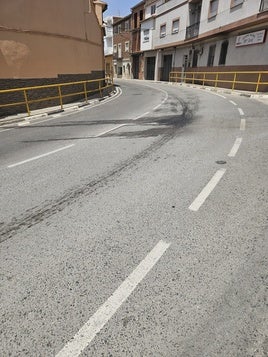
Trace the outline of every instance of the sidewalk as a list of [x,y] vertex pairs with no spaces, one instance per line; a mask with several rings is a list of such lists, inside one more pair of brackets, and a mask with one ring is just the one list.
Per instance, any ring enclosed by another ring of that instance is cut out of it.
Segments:
[[[179,86],[183,86],[192,88],[196,88],[218,93],[225,94],[236,95],[246,97],[257,100],[267,105],[268,105],[268,93],[258,93],[254,92],[246,91],[233,90],[224,88],[218,88],[193,84],[180,83],[166,82],[165,81],[166,84]],[[164,82],[159,82],[162,83]]]
[[86,103],[85,101],[79,101],[67,104],[65,104],[62,110],[59,105],[57,106],[49,107],[36,110],[32,110],[30,116],[28,116],[27,112],[0,118],[0,127],[8,125],[17,123],[30,121],[31,119],[35,119],[42,118],[57,114],[64,113],[69,113],[77,111],[83,108],[87,108],[92,107],[100,103],[118,95],[118,89],[117,87],[108,95],[101,98],[97,98],[90,100]]

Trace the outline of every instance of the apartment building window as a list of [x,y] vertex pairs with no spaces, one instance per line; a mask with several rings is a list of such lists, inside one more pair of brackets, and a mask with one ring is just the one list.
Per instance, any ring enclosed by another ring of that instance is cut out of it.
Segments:
[[166,24],[162,24],[161,26],[160,24],[160,38],[162,38],[166,36]]
[[223,41],[221,45],[221,50],[219,60],[219,65],[225,65],[226,61],[226,59],[228,48],[229,43],[227,39],[226,41]]
[[122,31],[121,24],[119,24],[118,27],[118,33],[121,33]]
[[134,13],[134,28],[137,28],[138,26],[138,14],[136,13]]
[[125,44],[125,52],[129,52],[129,41],[126,41]]
[[127,20],[125,23],[125,31],[129,31],[129,23]]
[[116,43],[113,47],[113,53],[116,54],[117,52],[117,47]]
[[118,44],[118,57],[121,58],[122,56],[122,51],[121,44],[122,43]]
[[268,0],[263,0],[261,1],[260,12],[265,11],[267,11],[268,9]]
[[143,19],[143,10],[140,10],[139,18],[141,22]]
[[155,14],[156,10],[156,5],[152,5],[151,8],[151,15]]
[[209,52],[207,66],[210,67],[208,66],[213,66],[214,62],[215,53],[216,47],[216,45],[211,45],[209,48]]
[[149,42],[149,29],[145,29],[143,32],[143,42]]
[[230,8],[231,7],[232,8],[237,6],[243,4],[244,0],[231,0]]
[[209,18],[215,17],[217,15],[218,9],[219,0],[210,0],[209,8],[209,12],[208,17]]
[[175,34],[179,32],[179,24],[180,20],[179,19],[175,19],[174,21],[173,19],[172,26],[172,34]]

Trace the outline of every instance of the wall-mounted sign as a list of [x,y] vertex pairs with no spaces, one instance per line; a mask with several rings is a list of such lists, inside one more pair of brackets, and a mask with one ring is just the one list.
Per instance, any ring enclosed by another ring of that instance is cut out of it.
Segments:
[[263,43],[265,39],[266,30],[260,30],[262,31],[258,31],[242,35],[236,37],[236,47],[246,46],[251,45]]

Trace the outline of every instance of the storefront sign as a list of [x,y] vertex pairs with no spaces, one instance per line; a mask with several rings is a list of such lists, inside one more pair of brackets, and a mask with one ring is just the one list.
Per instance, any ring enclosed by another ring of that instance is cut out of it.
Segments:
[[266,30],[260,30],[262,31],[258,31],[242,35],[236,37],[236,47],[246,46],[250,45],[259,44],[264,42]]

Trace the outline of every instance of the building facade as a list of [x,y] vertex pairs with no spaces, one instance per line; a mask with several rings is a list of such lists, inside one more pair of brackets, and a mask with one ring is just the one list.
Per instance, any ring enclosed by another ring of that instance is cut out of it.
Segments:
[[104,27],[105,31],[104,40],[104,46],[105,66],[105,72],[106,76],[114,77],[114,71],[113,66],[114,68],[113,59],[113,24],[122,18],[120,17],[114,17],[110,16],[104,19]]
[[132,59],[132,75],[134,79],[144,79],[144,62],[143,51],[141,51],[141,24],[144,19],[145,8],[144,10],[145,1],[141,1],[131,9],[131,19],[132,37],[131,35],[132,43],[131,49]]
[[68,7],[65,0],[46,1],[40,0],[22,0],[18,1],[0,1],[0,80],[2,89],[16,86],[16,80],[23,79],[23,83],[32,85],[37,84],[48,83],[50,79],[58,79],[63,76],[65,81],[79,79],[87,79],[91,77],[102,77],[104,72],[103,36],[102,19],[102,14],[108,6],[100,0],[68,0]]
[[114,77],[119,78],[130,79],[132,70],[131,67],[131,56],[130,52],[131,48],[131,14],[123,18],[117,18],[113,25],[113,59]]
[[[248,71],[268,71],[268,44],[267,40],[268,20],[268,0],[262,0],[168,0],[156,1],[148,0],[145,3],[145,18],[141,24],[141,50],[144,55],[144,79],[168,80],[170,71],[186,72],[195,71],[217,72]],[[252,90],[251,85],[244,85],[242,88]],[[245,83],[250,75],[245,75]]]

